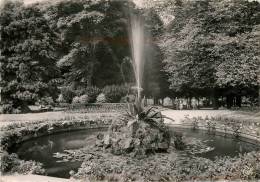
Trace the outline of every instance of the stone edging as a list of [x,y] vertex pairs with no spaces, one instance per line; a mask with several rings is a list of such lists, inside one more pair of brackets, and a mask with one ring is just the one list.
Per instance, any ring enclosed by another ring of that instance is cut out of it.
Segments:
[[[14,145],[30,139],[40,137],[46,135],[62,132],[89,129],[107,128],[111,123],[113,119],[109,118],[110,119],[101,119],[74,120],[43,122],[42,121],[36,122],[29,122],[18,125],[14,123],[13,128],[12,125],[1,128],[3,135],[1,135],[1,146],[2,150],[7,150]],[[205,122],[198,122],[195,126],[189,118],[188,122],[184,120],[181,124],[176,124],[172,123],[167,125],[172,127],[185,128],[190,128],[204,130],[211,132],[217,132],[219,135],[231,137],[235,137],[234,131],[230,128],[223,129],[223,125],[219,124],[215,122],[214,130],[210,130]],[[244,131],[242,128],[238,133],[239,134],[238,138],[244,141],[249,141],[247,142],[253,143],[260,146],[260,137]]]
[[232,138],[236,138],[243,141],[255,144],[260,146],[260,137],[243,131],[239,131],[239,135],[236,137],[233,130],[229,129],[226,129],[226,130],[222,128],[222,125],[216,125],[215,129],[213,132],[212,130],[210,131],[208,127],[204,124],[205,125],[201,124],[198,127],[194,128],[194,125],[190,123],[177,124],[171,123],[172,124],[167,124],[168,126],[173,127],[182,128],[191,129],[202,130],[206,131],[210,134],[214,134],[223,136]]
[[4,151],[9,151],[9,149],[15,145],[30,139],[52,134],[68,131],[72,131],[76,130],[106,128],[111,124],[112,120],[113,119],[96,119],[94,120],[90,119],[86,119],[88,120],[84,120],[76,121],[78,120],[67,121],[63,121],[41,122],[43,121],[35,122],[29,122],[21,124],[15,125],[17,124],[6,126],[2,128],[1,129],[1,139],[0,137],[1,145],[1,150]]

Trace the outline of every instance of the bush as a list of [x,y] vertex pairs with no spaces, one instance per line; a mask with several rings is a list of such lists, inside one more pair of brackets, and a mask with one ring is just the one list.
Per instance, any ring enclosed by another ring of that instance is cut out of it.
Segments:
[[89,100],[88,94],[87,96],[86,94],[81,96],[78,98],[79,103],[83,104],[87,104]]
[[98,103],[105,103],[106,102],[106,98],[105,94],[102,93],[98,95],[96,101]]
[[40,104],[43,105],[49,105],[54,106],[54,102],[52,97],[46,97],[46,96],[40,99]]
[[107,86],[103,88],[103,92],[105,95],[108,103],[109,102],[114,103],[119,102],[121,98],[127,94],[129,89],[127,86],[123,85],[109,85],[111,86]]
[[19,165],[14,166],[11,171],[11,173],[14,173],[25,174],[23,175],[28,174],[44,174],[45,172],[45,171],[42,167],[42,163],[37,162],[33,161],[29,160],[31,161],[26,161],[20,160],[19,163]]
[[12,153],[12,154],[9,155],[7,152],[3,152],[5,153],[1,153],[1,166],[0,170],[1,168],[1,173],[4,173],[9,171],[14,167],[18,165],[19,165],[18,157],[17,154]]
[[63,95],[61,94],[60,93],[56,101],[59,103],[65,103],[66,102]]
[[101,89],[98,88],[94,86],[95,87],[87,87],[86,90],[86,94],[88,95],[89,99],[89,103],[94,103],[96,101],[97,97],[101,92]]
[[3,104],[0,108],[0,114],[9,114],[13,112],[13,105],[11,104]]
[[42,168],[42,164],[38,162],[32,161],[28,161],[20,160],[17,155],[18,154],[13,153],[9,155],[7,152],[3,152],[2,154],[1,152],[1,173],[11,172],[12,173],[27,174],[31,173],[32,174],[44,174],[45,172],[46,171]]
[[80,97],[76,96],[72,99],[72,102],[73,104],[80,103]]
[[67,103],[71,103],[73,98],[75,95],[75,94],[69,87],[65,87],[61,89],[61,93],[66,104]]
[[84,89],[78,89],[74,91],[75,95],[79,97],[83,95],[84,95],[86,90]]
[[83,96],[81,95],[86,95],[88,96],[88,100],[87,103],[93,103],[95,102],[97,97],[101,92],[101,91],[98,87],[92,86],[91,87],[83,88],[78,89],[74,91],[75,95],[79,97]]

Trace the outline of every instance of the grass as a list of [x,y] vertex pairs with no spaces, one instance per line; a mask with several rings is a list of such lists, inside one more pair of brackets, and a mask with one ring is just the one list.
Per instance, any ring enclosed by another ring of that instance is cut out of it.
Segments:
[[0,127],[8,125],[14,123],[23,123],[27,122],[44,121],[49,122],[53,121],[72,120],[82,120],[92,118],[90,119],[101,118],[110,118],[120,115],[117,113],[72,113],[68,113],[61,111],[56,111],[52,112],[37,113],[19,114],[4,114],[0,115]]
[[[58,111],[38,113],[18,114],[4,114],[0,115],[0,127],[7,125],[14,122],[21,122],[42,121],[65,120],[70,118],[79,119],[86,119],[90,117],[92,118],[109,117],[119,115],[119,112],[111,111],[107,110],[106,112],[99,112],[98,110],[95,112],[88,112],[90,113],[82,112],[74,112]],[[252,122],[260,122],[260,112],[259,108],[252,110],[219,110],[176,110],[166,109],[162,111],[162,114],[168,117],[174,119],[178,123],[187,116],[191,118],[201,116],[199,117],[205,118],[206,116],[211,117],[215,117],[219,116],[228,118],[236,120],[240,120]],[[171,121],[165,121],[168,122],[173,122]]]

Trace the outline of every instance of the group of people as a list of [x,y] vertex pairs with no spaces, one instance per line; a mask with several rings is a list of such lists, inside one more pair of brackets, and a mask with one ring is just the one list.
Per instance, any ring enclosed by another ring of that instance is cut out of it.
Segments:
[[177,96],[174,100],[174,104],[175,108],[179,110],[186,109],[197,109],[198,107],[198,103],[197,99],[194,98],[194,97],[191,99],[181,98],[177,98]]

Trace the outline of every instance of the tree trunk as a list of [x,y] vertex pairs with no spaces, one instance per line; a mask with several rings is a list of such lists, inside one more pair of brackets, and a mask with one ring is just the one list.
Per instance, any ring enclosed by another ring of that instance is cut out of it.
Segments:
[[213,109],[218,109],[219,108],[218,97],[217,92],[214,88],[212,98]]
[[241,107],[242,101],[242,97],[239,95],[240,96],[236,96],[236,105],[237,107]]
[[158,105],[158,98],[156,97],[154,97],[154,105]]
[[233,106],[233,95],[227,95],[226,102],[228,110],[229,109]]
[[260,85],[258,85],[258,105],[260,108]]
[[200,109],[200,98],[199,97],[195,99],[197,99],[197,109]]

